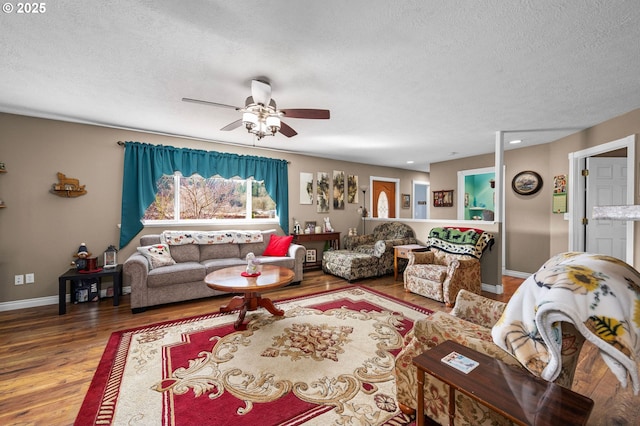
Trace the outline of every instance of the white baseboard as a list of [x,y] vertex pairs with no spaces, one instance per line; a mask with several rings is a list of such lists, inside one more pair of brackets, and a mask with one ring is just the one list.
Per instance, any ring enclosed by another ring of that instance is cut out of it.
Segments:
[[531,273],[515,271],[511,270],[504,270],[502,275],[506,275],[514,277],[519,278],[525,279],[532,275]]
[[482,290],[488,292],[496,294],[503,294],[504,290],[502,285],[494,285],[483,283],[482,284]]
[[[50,305],[55,305],[59,303],[59,296],[47,296],[43,297],[6,302],[0,302],[0,312],[29,308]],[[131,292],[131,287],[123,287],[123,295]],[[106,289],[101,289],[101,298],[106,297]],[[70,303],[70,295],[66,293],[66,302]]]

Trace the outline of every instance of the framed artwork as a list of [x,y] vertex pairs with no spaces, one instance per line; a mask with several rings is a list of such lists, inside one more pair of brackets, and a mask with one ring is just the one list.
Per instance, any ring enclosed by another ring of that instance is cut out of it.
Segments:
[[329,176],[327,172],[317,172],[316,202],[317,210],[316,208],[317,213],[325,213],[329,212],[329,189],[330,187]]
[[347,203],[358,203],[358,175],[348,175],[347,182]]
[[313,204],[313,173],[304,172],[300,172],[300,194],[299,196],[300,204],[305,204],[309,205]]
[[345,204],[344,200],[345,196],[345,175],[344,171],[339,171],[333,170],[333,205],[334,209],[339,210],[343,210]]
[[532,195],[538,192],[542,188],[543,182],[541,176],[537,173],[533,171],[523,171],[517,174],[516,174],[512,181],[512,188],[517,194],[522,195]]
[[306,252],[306,262],[311,263],[316,261],[317,252],[316,249],[307,249]]
[[410,194],[401,194],[401,207],[404,209],[409,209],[410,207]]
[[[315,233],[316,221],[306,221],[305,223],[305,232],[307,233]],[[308,232],[306,232],[307,231],[308,229]]]
[[433,191],[433,207],[453,207],[453,198],[454,190],[444,190],[442,191]]

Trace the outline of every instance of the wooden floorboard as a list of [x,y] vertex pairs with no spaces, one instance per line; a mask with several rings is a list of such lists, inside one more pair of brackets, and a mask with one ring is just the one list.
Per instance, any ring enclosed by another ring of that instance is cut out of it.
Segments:
[[[214,312],[229,301],[231,295],[161,306],[133,316],[130,309],[129,296],[124,295],[119,307],[112,306],[112,299],[67,306],[67,314],[59,317],[57,304],[0,313],[0,425],[71,425],[74,421],[109,337],[115,331]],[[629,386],[623,389],[601,359],[593,345],[586,343],[581,354],[573,389],[595,400],[595,407],[590,419],[589,425],[637,425],[640,418],[640,397],[634,395]],[[316,271],[306,272],[303,284],[269,292],[267,297],[276,300],[349,286],[345,280]],[[401,281],[394,281],[392,275],[380,278],[362,280],[355,283],[367,286],[395,297],[433,310],[450,311],[442,304],[412,293],[405,293]],[[503,295],[483,294],[498,300],[508,301],[522,279],[505,277]]]

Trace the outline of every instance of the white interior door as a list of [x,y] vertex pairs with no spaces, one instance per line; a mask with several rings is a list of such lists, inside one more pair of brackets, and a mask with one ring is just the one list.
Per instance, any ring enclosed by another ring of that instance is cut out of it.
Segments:
[[428,219],[428,205],[429,185],[425,182],[420,182],[414,181],[413,186],[413,219]]
[[609,255],[622,260],[626,260],[626,222],[617,220],[595,220],[591,218],[594,206],[615,205],[624,205],[627,201],[627,159],[616,157],[587,157],[587,163],[588,175],[586,181],[586,216],[588,220],[586,227],[585,250],[588,252]]

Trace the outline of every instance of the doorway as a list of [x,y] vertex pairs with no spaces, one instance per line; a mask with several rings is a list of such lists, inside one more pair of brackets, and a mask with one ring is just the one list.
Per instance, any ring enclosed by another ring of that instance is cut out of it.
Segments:
[[586,168],[589,172],[586,178],[586,216],[588,220],[585,225],[585,252],[606,254],[621,259],[626,259],[626,225],[624,221],[614,220],[598,220],[592,218],[593,206],[620,205],[627,205],[626,190],[627,182],[626,178],[627,170],[627,162],[625,157],[587,157],[586,162]]
[[413,181],[413,201],[412,206],[413,210],[412,217],[414,219],[428,219],[429,193],[429,188],[430,186],[428,182],[418,181]]
[[372,201],[371,216],[378,218],[396,218],[396,212],[398,208],[397,189],[399,181],[398,179],[389,179],[372,177]]
[[[627,137],[591,148],[569,154],[570,166],[569,177],[569,211],[568,215],[569,223],[569,251],[584,251],[587,246],[587,227],[583,225],[583,219],[591,217],[591,212],[587,210],[587,191],[594,192],[587,187],[587,182],[582,175],[582,171],[586,166],[588,158],[600,156],[619,150],[626,150],[626,185],[625,198],[626,202],[633,202],[635,190],[634,184],[635,176],[634,170],[635,148],[635,134]],[[620,258],[633,266],[634,255],[634,221],[622,221],[620,225],[624,227],[625,238],[624,243],[624,258]],[[599,250],[608,250],[605,243]],[[590,249],[595,250],[591,244]],[[613,253],[601,253],[613,255]]]

